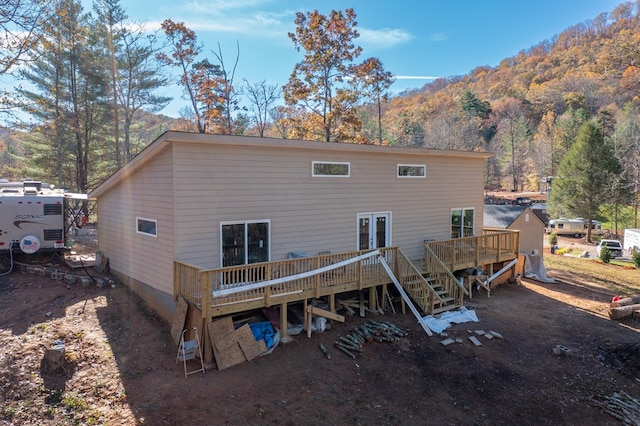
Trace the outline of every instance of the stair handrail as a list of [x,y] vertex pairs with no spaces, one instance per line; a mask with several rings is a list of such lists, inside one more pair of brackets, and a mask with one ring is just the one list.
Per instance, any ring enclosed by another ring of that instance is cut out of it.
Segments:
[[[421,278],[427,286],[429,293],[436,298],[438,303],[444,303],[444,299],[440,296],[422,274],[416,267],[400,249],[398,249],[398,259],[403,261],[408,268],[414,272],[416,276]],[[403,285],[407,276],[408,278],[408,273],[407,275],[400,273],[400,277],[402,280]]]
[[454,282],[457,287],[461,290],[467,295],[469,295],[469,293],[462,283],[459,282],[459,281],[446,265],[435,253],[429,246],[426,242],[425,247],[426,258],[427,256],[430,259],[425,259],[425,268],[429,268],[429,269],[433,266],[431,262],[428,262],[428,260],[435,260],[436,265],[440,266],[442,273],[449,278],[449,280]]

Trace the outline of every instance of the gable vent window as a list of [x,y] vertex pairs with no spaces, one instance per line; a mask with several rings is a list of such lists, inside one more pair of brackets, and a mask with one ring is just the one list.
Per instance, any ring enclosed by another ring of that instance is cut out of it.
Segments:
[[346,162],[326,162],[312,161],[312,176],[317,177],[350,177],[350,163]]

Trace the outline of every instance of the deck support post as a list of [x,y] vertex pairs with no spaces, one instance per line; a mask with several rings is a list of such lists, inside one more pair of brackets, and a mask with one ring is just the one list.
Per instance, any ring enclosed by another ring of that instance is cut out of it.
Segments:
[[205,364],[209,364],[213,362],[213,350],[209,328],[209,324],[212,323],[211,311],[212,301],[212,274],[209,272],[199,272],[198,275],[199,287],[203,289],[203,292],[201,300],[202,320],[202,337],[204,353],[203,355]]
[[[389,297],[388,293],[387,284],[383,284],[381,290],[381,306],[383,313],[385,310],[385,305],[387,301],[391,304],[392,302],[388,299]],[[393,306],[390,306],[392,310],[393,310]]]
[[378,287],[374,286],[369,288],[369,308],[372,312],[377,310],[377,288]]
[[[287,323],[288,325],[287,314],[287,303],[285,302],[280,305],[280,338],[283,343],[287,343],[291,341],[291,339],[288,335],[288,328]],[[305,300],[305,310],[306,308],[306,298]]]

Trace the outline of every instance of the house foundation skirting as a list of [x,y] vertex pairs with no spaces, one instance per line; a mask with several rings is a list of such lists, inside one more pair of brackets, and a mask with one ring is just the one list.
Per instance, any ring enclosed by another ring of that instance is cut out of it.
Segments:
[[122,284],[126,286],[144,300],[147,305],[156,312],[161,317],[170,324],[173,320],[175,313],[176,313],[177,303],[172,295],[161,291],[139,280],[132,278],[113,269],[110,270],[118,279]]

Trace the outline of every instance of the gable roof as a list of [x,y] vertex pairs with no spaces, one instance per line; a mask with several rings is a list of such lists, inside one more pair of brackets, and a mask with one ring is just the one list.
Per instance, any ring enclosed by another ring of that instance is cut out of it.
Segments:
[[174,143],[205,144],[213,146],[218,145],[230,145],[248,147],[269,147],[286,151],[294,149],[301,149],[323,151],[373,153],[383,155],[387,153],[421,155],[486,159],[492,156],[487,152],[462,151],[422,148],[358,144],[271,138],[248,136],[205,134],[189,132],[167,131],[152,142],[130,161],[105,180],[89,194],[90,198],[95,199],[144,166],[150,161]]
[[547,204],[545,203],[537,203],[533,205],[532,204],[531,208],[533,212],[544,224],[546,226],[548,225],[550,218],[549,214],[547,212]]
[[526,206],[512,205],[484,205],[484,210],[483,223],[485,227],[494,228],[507,229],[525,210],[530,209]]

